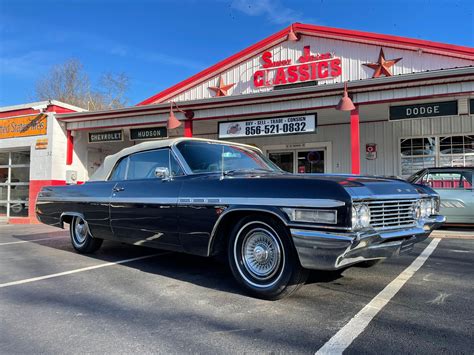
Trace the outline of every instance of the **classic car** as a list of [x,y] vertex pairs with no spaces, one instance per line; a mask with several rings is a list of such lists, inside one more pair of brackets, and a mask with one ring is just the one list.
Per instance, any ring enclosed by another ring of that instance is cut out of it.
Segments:
[[430,187],[438,193],[440,197],[440,213],[446,217],[446,223],[453,225],[474,225],[474,194],[473,183],[474,167],[441,167],[437,168],[424,168],[408,178],[409,182],[415,184],[422,184]]
[[437,227],[444,222],[444,217],[438,214],[438,196],[430,187],[417,186],[398,180],[348,175],[296,175],[282,171],[255,147],[236,143],[188,138],[177,138],[165,140],[146,142],[125,149],[108,157],[88,182],[82,185],[45,187],[40,192],[37,203],[37,217],[43,223],[60,227],[69,224],[72,245],[79,253],[90,253],[98,249],[104,239],[205,256],[226,255],[234,277],[250,294],[267,299],[277,299],[292,293],[304,283],[310,269],[323,270],[342,269],[357,263],[372,263],[410,250],[415,243],[423,241]]

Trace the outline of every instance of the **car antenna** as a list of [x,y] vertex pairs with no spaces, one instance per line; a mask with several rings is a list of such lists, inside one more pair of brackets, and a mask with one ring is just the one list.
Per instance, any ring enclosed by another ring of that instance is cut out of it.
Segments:
[[224,178],[224,151],[225,147],[226,146],[222,145],[221,163],[221,175],[220,180],[223,180]]
[[172,157],[171,152],[171,148],[169,148],[168,151],[168,162],[169,178],[171,180],[173,180],[172,175],[172,166],[171,161]]

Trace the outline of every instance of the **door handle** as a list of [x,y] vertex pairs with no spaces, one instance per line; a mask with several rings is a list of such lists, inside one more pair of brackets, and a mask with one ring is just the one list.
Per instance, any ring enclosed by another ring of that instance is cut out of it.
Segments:
[[114,187],[113,190],[113,192],[120,192],[125,190],[125,188],[123,187]]

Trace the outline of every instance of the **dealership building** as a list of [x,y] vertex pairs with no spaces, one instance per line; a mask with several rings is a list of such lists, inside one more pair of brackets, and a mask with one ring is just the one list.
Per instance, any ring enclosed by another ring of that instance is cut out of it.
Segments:
[[[255,145],[284,170],[295,173],[353,173],[405,177],[424,167],[439,166],[474,166],[474,48],[400,37],[296,23],[132,107],[107,111],[87,112],[77,109],[53,116],[62,137],[49,136],[51,149],[57,143],[63,159],[53,164],[51,176],[58,176],[59,183],[74,183],[86,181],[101,164],[105,156],[145,140],[182,136],[220,139]],[[25,148],[24,144],[6,146],[0,136],[0,153],[20,147]],[[39,174],[33,170],[49,168],[49,163],[30,168],[30,179]],[[178,127],[170,118],[170,110],[181,123]],[[30,211],[35,201],[30,190]],[[22,139],[10,137],[9,142]],[[32,151],[36,142],[30,142]]]

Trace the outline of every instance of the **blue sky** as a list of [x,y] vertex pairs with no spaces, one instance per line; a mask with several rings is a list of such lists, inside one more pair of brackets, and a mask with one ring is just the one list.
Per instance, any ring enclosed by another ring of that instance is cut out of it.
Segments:
[[135,104],[256,42],[294,22],[298,22],[404,36],[474,47],[473,0],[410,0],[377,1],[323,0],[260,0],[180,0],[127,0],[0,0],[0,106],[24,103],[33,100],[35,82],[53,66],[70,58],[79,59],[92,79],[96,80],[104,71],[126,72],[132,81],[128,96],[131,104]]

